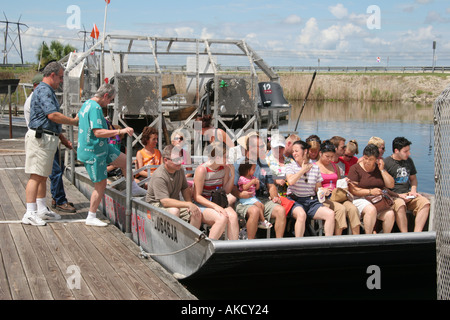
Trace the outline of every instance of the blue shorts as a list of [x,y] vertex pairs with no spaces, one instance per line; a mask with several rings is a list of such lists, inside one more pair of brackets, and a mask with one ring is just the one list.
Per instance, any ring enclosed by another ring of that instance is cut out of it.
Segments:
[[318,201],[317,196],[300,197],[296,197],[295,201],[295,199],[289,195],[288,196],[289,199],[294,200],[295,202],[291,210],[291,213],[296,207],[300,206],[305,212],[308,217],[312,219],[319,208],[323,205]]
[[112,145],[108,145],[108,154],[100,158],[94,158],[93,160],[85,161],[84,165],[89,176],[92,182],[96,183],[108,178],[107,177],[107,165],[111,163],[116,160],[119,156],[121,152]]

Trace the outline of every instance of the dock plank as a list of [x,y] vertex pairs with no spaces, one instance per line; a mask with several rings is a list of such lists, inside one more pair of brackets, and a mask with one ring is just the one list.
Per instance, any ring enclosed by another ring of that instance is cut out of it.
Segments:
[[[137,299],[136,295],[132,292],[124,281],[118,274],[116,265],[113,266],[104,258],[99,249],[92,241],[83,234],[82,229],[84,225],[74,223],[66,225],[66,227],[73,235],[81,249],[89,256],[93,266],[94,266],[96,271],[101,275],[104,283],[108,286],[108,290],[119,299],[124,300],[133,300]],[[82,274],[83,270],[81,270]]]
[[[1,247],[0,248],[0,300],[11,300],[12,298],[9,288],[8,278],[7,277],[4,259],[3,258]],[[0,225],[0,234],[3,234],[8,231],[4,229],[8,226]],[[2,241],[1,236],[0,237],[0,241]]]
[[[104,228],[90,227],[79,221],[69,222],[52,222],[40,227],[21,224],[21,219],[26,210],[25,190],[29,177],[24,171],[24,154],[12,154],[4,155],[0,153],[0,300],[136,300],[193,300],[197,299],[188,291],[171,275],[152,259],[139,259],[139,247],[112,224]],[[68,200],[74,203],[77,210],[76,214],[70,213],[60,213],[64,220],[86,218],[90,202],[64,177],[64,183]],[[80,271],[80,287],[75,288],[68,285],[72,275],[69,269],[75,265]],[[47,180],[47,204],[51,206],[50,183]]]
[[[55,224],[50,228],[43,228],[41,229],[43,237],[45,241],[49,247],[52,253],[56,263],[61,271],[66,277],[66,282],[69,280],[73,285],[74,283],[69,279],[73,274],[70,268],[76,265],[75,261],[73,260],[69,251],[72,249],[66,248],[60,238],[64,231],[60,229],[65,227],[60,224]],[[77,300],[95,300],[95,295],[90,289],[83,277],[80,277],[79,288],[72,288],[71,290],[73,298]]]
[[1,272],[6,274],[8,284],[8,288],[10,295],[13,300],[30,300],[34,298],[28,285],[28,281],[22,266],[19,255],[16,249],[15,243],[9,230],[9,226],[5,225],[0,225],[0,250],[2,254],[2,266],[5,270]]

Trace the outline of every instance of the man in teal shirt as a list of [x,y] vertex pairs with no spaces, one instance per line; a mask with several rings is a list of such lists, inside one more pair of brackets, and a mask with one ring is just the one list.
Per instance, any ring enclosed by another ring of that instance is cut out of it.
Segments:
[[[83,162],[88,173],[94,185],[94,190],[91,196],[89,213],[86,222],[87,225],[98,226],[106,226],[107,224],[96,218],[96,212],[103,197],[107,182],[107,165],[110,164],[120,168],[125,176],[126,170],[126,156],[118,150],[108,143],[108,138],[118,135],[122,132],[132,136],[134,132],[133,128],[129,127],[122,129],[109,130],[106,121],[104,117],[102,108],[106,108],[114,99],[115,95],[115,89],[113,85],[109,84],[103,84],[98,90],[92,99],[85,102],[78,113],[79,123],[77,157],[79,161]],[[140,188],[133,180],[132,185],[132,194],[135,196],[145,196],[146,190]]]

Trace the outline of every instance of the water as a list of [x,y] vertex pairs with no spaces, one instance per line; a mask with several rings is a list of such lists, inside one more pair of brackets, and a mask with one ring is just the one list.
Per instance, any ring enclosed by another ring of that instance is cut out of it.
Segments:
[[[346,103],[330,102],[320,103],[308,102],[305,107],[300,119],[297,130],[304,141],[310,134],[316,134],[323,140],[330,138],[335,135],[344,137],[348,141],[354,139],[358,142],[359,152],[358,157],[362,156],[362,152],[370,137],[375,136],[382,138],[385,142],[386,150],[383,157],[392,155],[392,141],[395,137],[403,136],[412,142],[411,149],[411,156],[416,166],[419,192],[434,194],[434,140],[433,107],[410,103]],[[299,103],[293,103],[289,121],[280,122],[280,131],[294,131],[303,101]]]

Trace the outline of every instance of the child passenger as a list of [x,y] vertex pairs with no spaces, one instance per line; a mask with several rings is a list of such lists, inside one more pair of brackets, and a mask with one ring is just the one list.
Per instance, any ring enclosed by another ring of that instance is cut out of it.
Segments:
[[[157,149],[158,137],[158,129],[151,127],[145,127],[143,131],[141,141],[145,148],[140,149],[136,154],[136,171],[146,165],[162,165],[162,159],[161,152]],[[143,170],[138,173],[135,178],[136,182],[138,182],[148,177],[147,170]],[[149,169],[151,174],[158,168],[153,167]]]
[[258,200],[256,196],[256,192],[260,187],[260,181],[254,175],[256,167],[256,164],[242,163],[239,167],[239,173],[238,186],[240,191],[247,191],[251,193],[253,197],[239,199],[240,203],[247,205],[254,205],[258,207],[259,211],[259,219],[258,228],[265,229],[269,229],[273,225],[264,218],[264,205]]

